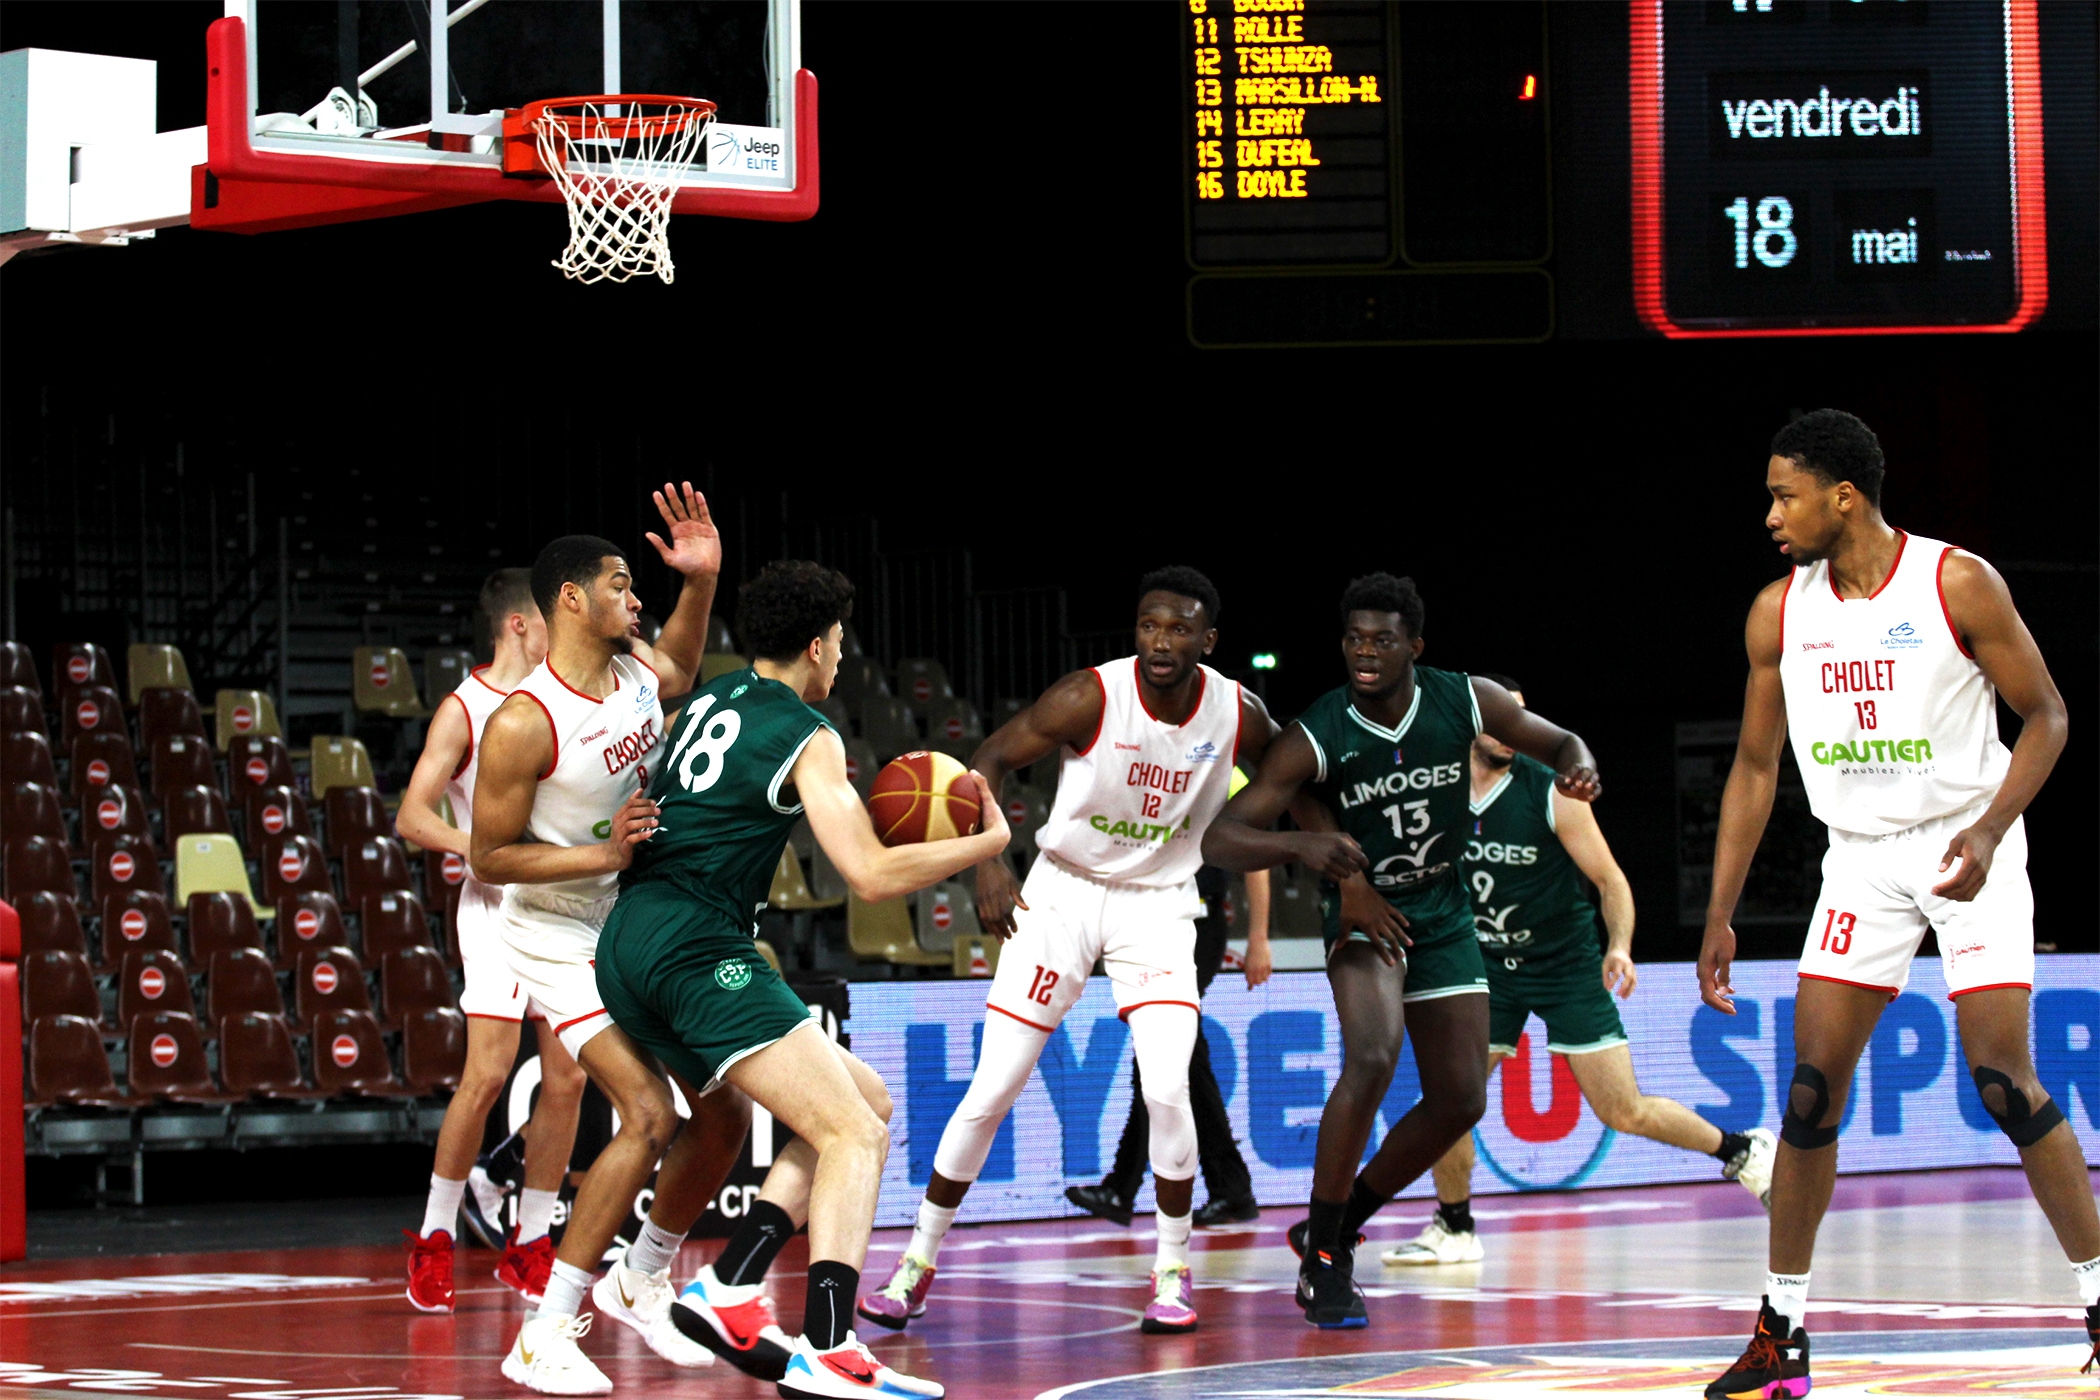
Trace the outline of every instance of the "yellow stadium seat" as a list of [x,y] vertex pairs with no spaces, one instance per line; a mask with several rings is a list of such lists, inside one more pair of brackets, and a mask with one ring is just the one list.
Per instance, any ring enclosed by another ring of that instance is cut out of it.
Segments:
[[274,909],[258,904],[254,897],[240,848],[232,836],[225,834],[194,834],[175,840],[176,903],[179,908],[187,908],[190,897],[197,893],[232,892],[247,900],[257,919],[274,918]]
[[791,842],[783,848],[769,891],[768,906],[790,912],[838,907],[840,900],[823,898],[813,893],[805,879],[801,863]]
[[782,975],[782,966],[779,956],[771,944],[763,939],[755,939],[755,945],[756,951],[769,965],[776,975]]
[[282,738],[283,734],[273,702],[265,692],[251,689],[220,689],[215,696],[216,746],[221,753],[225,752],[236,735],[267,735]]
[[930,953],[918,947],[914,937],[912,915],[907,898],[901,898],[869,903],[849,894],[847,923],[849,948],[862,961],[880,961],[902,966],[925,967],[939,966],[953,967],[952,953]]
[[[959,979],[975,976],[988,977],[996,973],[1004,941],[988,934],[974,937],[956,939],[953,950],[953,975]],[[979,973],[973,969],[979,956],[984,960],[985,970]]]
[[147,688],[164,687],[194,690],[183,655],[177,647],[161,644],[135,643],[127,648],[127,678],[128,700],[133,707],[138,705],[142,692]]
[[916,943],[924,951],[952,956],[954,946],[957,941],[981,936],[983,931],[976,915],[973,896],[969,888],[958,880],[951,880],[918,892],[914,897]]
[[352,660],[353,701],[359,714],[381,714],[393,718],[422,718],[428,714],[416,692],[415,681],[405,653],[397,647],[359,647],[354,650]]
[[722,676],[746,669],[749,663],[743,657],[733,654],[721,654],[709,652],[702,655],[699,684],[706,684]]
[[435,648],[424,652],[424,691],[433,709],[445,697],[457,689],[471,673],[476,664],[473,652],[455,648]]
[[896,693],[911,704],[922,708],[936,699],[950,697],[954,692],[949,678],[941,661],[928,657],[911,657],[898,661],[896,672]]
[[313,799],[320,801],[330,789],[338,787],[376,787],[373,768],[368,752],[360,740],[353,737],[316,735],[312,741],[310,785]]

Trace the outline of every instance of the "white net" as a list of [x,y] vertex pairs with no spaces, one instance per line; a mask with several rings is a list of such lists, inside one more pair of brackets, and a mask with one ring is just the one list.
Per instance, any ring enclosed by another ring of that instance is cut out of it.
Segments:
[[600,97],[569,100],[547,105],[532,119],[541,161],[563,193],[568,210],[570,242],[553,265],[579,283],[620,282],[653,272],[664,284],[674,282],[675,270],[667,239],[671,209],[681,181],[699,156],[701,139],[714,114],[714,104],[692,99]]

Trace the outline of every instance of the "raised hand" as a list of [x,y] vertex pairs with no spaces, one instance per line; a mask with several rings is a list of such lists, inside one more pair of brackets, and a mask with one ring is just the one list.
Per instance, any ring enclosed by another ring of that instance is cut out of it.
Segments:
[[689,481],[682,484],[682,498],[678,489],[668,482],[651,495],[668,529],[669,542],[652,531],[646,535],[666,565],[686,577],[710,577],[719,574],[723,555],[720,535],[711,517],[704,496],[694,490]]

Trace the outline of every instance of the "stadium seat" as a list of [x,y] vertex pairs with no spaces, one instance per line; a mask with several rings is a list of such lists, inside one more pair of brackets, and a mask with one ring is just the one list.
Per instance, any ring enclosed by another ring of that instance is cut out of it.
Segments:
[[311,1026],[316,1015],[328,1010],[351,1009],[370,1012],[371,1004],[361,961],[348,947],[335,946],[303,949],[300,953],[294,978],[295,1023],[302,1026]]
[[1004,941],[994,937],[980,936],[973,938],[960,938],[954,943],[952,975],[959,979],[995,976]]
[[171,792],[180,788],[202,786],[217,790],[220,784],[213,752],[208,742],[192,735],[175,734],[163,736],[149,746],[148,752],[153,794],[165,806]]
[[333,1097],[413,1098],[413,1093],[395,1078],[378,1025],[368,1009],[332,1009],[320,1012],[312,1024],[312,1042],[316,1085]]
[[279,1013],[244,1012],[219,1019],[221,1078],[229,1094],[267,1100],[307,1101],[327,1097],[325,1092],[305,1084],[289,1027]]
[[240,1101],[245,1095],[222,1092],[212,1078],[199,1027],[192,1013],[174,1010],[159,1010],[143,1014],[129,1026],[128,1081],[133,1094],[165,1102],[193,1106],[224,1105]]
[[464,649],[434,648],[424,652],[424,690],[433,710],[442,699],[457,689],[473,671],[475,664],[473,653]]
[[834,696],[827,696],[809,704],[832,723],[842,740],[850,740],[854,732],[850,714],[844,703]]
[[341,786],[329,789],[323,799],[326,845],[331,855],[344,859],[351,849],[368,839],[395,836],[393,821],[376,789],[362,786]]
[[704,653],[701,660],[701,672],[698,683],[704,685],[724,675],[732,674],[745,669],[749,664],[743,657],[732,654]]
[[258,949],[234,948],[217,951],[208,966],[206,990],[208,1012],[215,1024],[222,1024],[229,1018],[252,1013],[265,1013],[273,1017],[283,1016],[284,1006],[275,971],[267,958]]
[[114,782],[135,788],[140,786],[133,751],[128,737],[120,728],[77,735],[69,745],[70,789],[76,804],[85,805],[102,788]]
[[10,730],[0,735],[0,777],[8,781],[28,781],[54,788],[59,787],[49,739],[43,732]]
[[137,788],[118,783],[110,783],[83,801],[80,814],[81,837],[80,848],[91,853],[98,851],[118,835],[132,836],[153,845],[153,833],[144,796]]
[[148,948],[129,953],[122,962],[118,979],[118,1026],[128,1035],[137,1016],[159,1011],[177,1011],[194,1015],[195,1008],[187,972],[179,958],[167,950]]
[[948,696],[936,698],[925,705],[923,711],[929,740],[976,744],[982,741],[985,732],[982,720],[975,707],[967,699]]
[[215,787],[196,784],[171,788],[162,797],[164,835],[171,851],[183,837],[203,834],[231,834],[231,823],[223,798]]
[[851,623],[843,623],[841,631],[841,657],[860,657],[866,654],[856,631]]
[[871,793],[873,782],[881,766],[873,748],[865,739],[847,739],[844,744],[846,770],[849,781],[864,802]]
[[349,944],[348,935],[339,904],[332,893],[321,891],[298,891],[285,896],[276,903],[276,927],[278,947],[277,967],[281,970],[295,970],[303,953],[315,948]]
[[777,976],[783,973],[782,965],[777,952],[771,943],[763,939],[754,939],[754,946],[756,950]]
[[911,967],[952,966],[952,956],[949,952],[929,953],[919,947],[914,936],[912,914],[907,900],[903,897],[871,903],[849,894],[847,923],[849,948],[858,959]]
[[806,816],[799,819],[790,830],[788,838],[788,845],[803,863],[806,871],[808,863],[815,853],[816,845],[813,831]]
[[376,787],[374,772],[369,755],[362,742],[353,737],[333,736],[317,736],[312,740],[310,790],[315,798],[324,799],[327,793],[337,787]]
[[834,683],[833,694],[846,704],[849,710],[857,710],[867,699],[891,693],[880,664],[872,658],[863,656],[843,656]]
[[261,843],[258,861],[264,902],[271,905],[279,904],[287,893],[309,891],[332,894],[334,890],[323,850],[314,838],[293,834],[267,838]]
[[29,891],[50,891],[69,899],[78,897],[70,860],[65,845],[47,836],[8,836],[5,847],[6,885],[8,901],[13,903]]
[[873,750],[878,760],[885,763],[903,753],[920,749],[922,744],[912,710],[904,701],[888,696],[876,696],[865,699],[861,712],[863,738]]
[[367,960],[378,961],[395,952],[410,949],[435,950],[426,912],[420,899],[408,890],[390,890],[365,896],[359,904],[363,949]]
[[416,693],[415,680],[405,653],[396,647],[359,647],[354,650],[352,661],[352,697],[358,714],[377,714],[392,718],[422,718],[429,714]]
[[710,615],[707,637],[704,649],[705,653],[736,655],[739,651],[728,622],[718,611]]
[[72,689],[87,685],[102,685],[114,689],[118,682],[108,654],[101,646],[89,643],[57,643],[52,648],[52,688],[54,693],[62,697]]
[[937,698],[951,697],[954,692],[944,666],[939,660],[927,657],[901,658],[896,667],[896,694],[914,706],[924,706]]
[[986,721],[988,728],[995,730],[1016,717],[1027,708],[1030,702],[1016,697],[1006,697],[993,702],[990,706]]
[[32,1020],[55,1015],[80,1016],[99,1027],[104,1017],[102,1001],[87,959],[83,954],[55,951],[24,955],[22,969],[24,1019]]
[[806,872],[811,892],[819,898],[842,903],[850,892],[845,880],[821,845],[815,845]]
[[1032,856],[1037,852],[1036,835],[1047,819],[1049,801],[1031,785],[1016,778],[1009,778],[1003,785],[1002,799],[1004,811],[1012,832],[1011,846]]
[[[237,895],[255,909],[254,895],[240,847],[230,834],[191,834],[171,843],[176,869],[176,899],[183,904],[200,894],[224,891]],[[257,917],[267,917],[266,911],[256,910]]]
[[190,736],[208,743],[201,715],[196,699],[189,690],[156,686],[148,689],[136,700],[139,716],[140,744],[150,753],[159,741],[174,735]]
[[0,832],[10,837],[21,835],[41,835],[63,843],[68,841],[68,827],[61,808],[57,789],[39,783],[8,781],[5,786],[4,806],[0,806]]
[[61,742],[69,745],[78,734],[114,732],[128,737],[123,711],[116,690],[108,685],[95,684],[71,687],[61,705]]
[[87,957],[88,949],[77,907],[71,898],[51,891],[30,891],[17,896],[13,906],[19,916],[23,955],[51,951],[74,953]]
[[267,785],[282,785],[296,788],[297,780],[289,749],[281,737],[272,735],[247,735],[240,738],[227,750],[228,796],[233,808],[244,811],[249,791]]
[[163,894],[139,889],[111,891],[99,900],[101,963],[104,968],[118,968],[131,953],[148,949],[164,951],[179,958],[180,950],[168,904]]
[[294,787],[284,783],[274,782],[260,786],[247,788],[243,808],[243,833],[249,849],[260,851],[270,839],[287,833],[306,836],[314,835],[307,806]]
[[[145,692],[154,689],[174,690],[189,695],[193,687],[183,654],[175,646],[149,643],[133,643],[127,649],[126,681],[131,704],[142,709]],[[203,733],[201,725],[196,732]]]
[[18,685],[0,686],[0,731],[24,731],[47,732],[48,726],[40,693],[32,687]]
[[458,999],[453,989],[448,968],[434,948],[414,947],[390,952],[380,960],[382,1026],[389,1030],[399,1029],[410,1012],[421,1009],[455,1007]]
[[127,834],[118,834],[96,841],[91,862],[91,897],[98,908],[111,893],[142,890],[166,893],[158,855],[150,840]]
[[25,644],[10,640],[0,643],[0,685],[17,685],[41,692],[41,684],[35,668],[30,650]]
[[249,949],[261,953],[265,947],[250,902],[229,892],[214,891],[191,894],[184,900],[190,957],[195,965],[208,968],[217,953],[237,949]]
[[409,891],[412,885],[406,856],[399,841],[389,836],[369,837],[343,851],[343,890],[346,902],[354,907],[359,906],[366,897],[391,891]]
[[36,1018],[31,1029],[28,1061],[29,1101],[31,1105],[59,1105],[123,1110],[139,1106],[144,1101],[117,1090],[97,1024],[77,1015],[53,1015]]
[[423,851],[424,871],[424,887],[427,903],[441,918],[446,932],[447,957],[457,966],[458,958],[455,918],[461,889],[469,870],[467,859],[459,854],[431,849]]
[[463,1074],[467,1045],[466,1018],[454,1007],[424,1007],[408,1012],[402,1024],[403,1078],[411,1091],[421,1096],[456,1090]]
[[215,696],[215,736],[220,752],[230,752],[231,741],[237,736],[273,736],[282,739],[282,732],[272,698],[257,689],[220,689]]
[[952,960],[954,944],[958,939],[981,938],[983,931],[976,915],[973,896],[969,888],[959,881],[952,880],[918,892],[913,898],[915,939],[921,950],[942,955],[944,961]]
[[1272,877],[1270,929],[1272,938],[1320,938],[1323,930],[1319,883],[1293,866],[1287,866],[1276,871]]
[[843,902],[835,898],[825,898],[813,893],[805,878],[800,860],[792,844],[783,847],[770,887],[768,902],[770,907],[790,912],[834,908]]

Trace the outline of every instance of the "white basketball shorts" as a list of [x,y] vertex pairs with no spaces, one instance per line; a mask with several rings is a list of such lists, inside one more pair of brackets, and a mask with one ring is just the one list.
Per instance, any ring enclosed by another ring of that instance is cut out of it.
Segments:
[[505,957],[528,1014],[545,1019],[573,1057],[590,1039],[613,1023],[598,993],[594,964],[598,936],[615,900],[610,896],[594,901],[575,900],[527,886],[506,886],[500,913]]
[[1910,966],[1928,925],[1935,930],[1950,997],[1993,988],[2033,986],[2033,896],[2028,878],[2024,819],[2016,819],[1997,848],[1986,882],[1974,900],[1959,903],[1934,894],[1932,889],[1959,874],[1959,864],[1943,872],[1938,868],[1954,835],[1977,820],[1986,808],[1980,805],[1877,838],[1833,831],[1822,866],[1823,882],[1798,974],[1897,994],[1906,986]]
[[1204,913],[1193,879],[1175,887],[1147,887],[1084,876],[1045,854],[1032,865],[1021,892],[1029,908],[1015,910],[1016,932],[1002,951],[987,1004],[990,1009],[1046,1031],[1055,1029],[1080,995],[1097,959],[1112,982],[1118,1014],[1125,1018],[1140,1005],[1178,1003],[1201,1011],[1194,963],[1195,920]]
[[502,932],[502,886],[488,886],[469,875],[463,880],[456,907],[454,934],[464,972],[464,986],[459,1005],[464,1015],[520,1023],[528,1014],[525,995],[510,966]]

